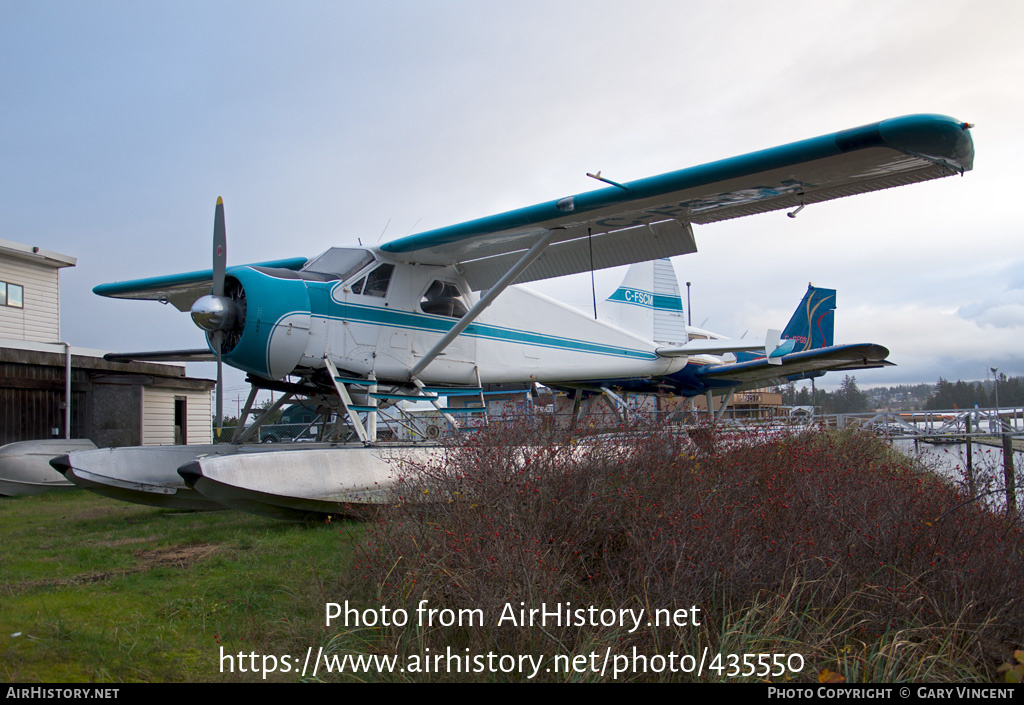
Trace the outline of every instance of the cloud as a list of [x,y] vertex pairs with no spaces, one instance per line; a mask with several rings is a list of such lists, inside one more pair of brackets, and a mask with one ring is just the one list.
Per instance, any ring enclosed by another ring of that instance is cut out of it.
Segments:
[[997,296],[989,297],[963,306],[957,311],[957,315],[985,327],[1006,328],[1019,328],[1024,327],[1024,289],[1010,289]]

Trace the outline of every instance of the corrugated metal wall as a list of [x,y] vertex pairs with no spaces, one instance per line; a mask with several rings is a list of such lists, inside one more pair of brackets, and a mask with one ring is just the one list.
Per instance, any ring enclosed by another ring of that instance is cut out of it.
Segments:
[[[64,368],[0,362],[0,445],[17,441],[64,437],[64,410],[62,406],[65,390]],[[89,425],[87,395],[88,371],[79,369],[72,369],[72,418],[71,437],[83,438]],[[53,434],[53,428],[58,429],[58,434]]]

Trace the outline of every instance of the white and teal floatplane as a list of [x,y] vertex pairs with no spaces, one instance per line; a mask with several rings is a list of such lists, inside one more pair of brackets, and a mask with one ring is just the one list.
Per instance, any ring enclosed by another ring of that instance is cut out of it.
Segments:
[[[474,394],[491,384],[519,383],[596,389],[619,380],[677,380],[682,391],[686,365],[747,365],[763,379],[882,364],[887,351],[876,345],[840,353],[828,346],[811,349],[774,331],[757,343],[709,336],[658,341],[652,315],[633,325],[609,322],[516,284],[697,252],[692,226],[777,210],[794,211],[822,201],[964,173],[972,169],[974,150],[968,124],[945,116],[924,114],[897,118],[622,184],[597,175],[604,188],[401,238],[375,247],[334,247],[309,261],[303,258],[227,267],[223,203],[216,203],[213,269],[96,286],[95,293],[108,297],[164,301],[188,312],[206,335],[207,349],[121,355],[118,359],[211,360],[246,371],[253,387],[246,413],[259,387],[335,400],[339,416],[366,453],[375,453],[378,414],[387,406],[408,398],[429,401],[452,425],[465,410],[442,406],[442,399],[455,394]],[[245,487],[246,473],[232,469],[217,475],[220,464],[262,465],[255,454],[231,453],[194,461],[185,475],[189,485],[202,492],[204,483],[217,484],[216,501],[235,505],[271,502],[296,484],[296,469],[278,483],[261,468],[258,490]],[[347,485],[346,470],[353,462],[350,447],[301,451],[311,482],[320,487],[327,472],[329,489],[309,492],[351,498],[370,485],[383,488],[395,477],[387,463]],[[719,375],[704,375],[707,386],[725,390],[756,380],[735,366]],[[699,358],[753,352],[748,358]],[[64,458],[71,468],[84,452]],[[217,418],[221,417],[222,395],[218,389]]]

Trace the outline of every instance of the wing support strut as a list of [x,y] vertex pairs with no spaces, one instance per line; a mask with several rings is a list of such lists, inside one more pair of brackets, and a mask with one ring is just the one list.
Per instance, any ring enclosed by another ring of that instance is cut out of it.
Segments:
[[546,232],[487,292],[424,356],[412,369],[410,375],[412,379],[416,379],[430,363],[490,305],[497,296],[501,293],[538,258],[562,231],[562,228],[555,228]]
[[722,400],[719,408],[715,416],[716,420],[721,420],[723,419],[728,406],[731,402],[736,391],[736,387],[730,387],[727,394]]
[[251,387],[246,403],[241,414],[237,420],[235,429],[230,443],[235,444],[239,443],[239,439],[245,430],[245,423],[248,419],[250,413],[258,391],[258,388],[254,383]]
[[[282,407],[286,402],[292,398],[292,393],[285,393],[269,407],[261,413],[259,417],[249,426],[243,430],[241,434],[231,440],[235,444],[240,444],[249,440],[260,428],[264,420],[270,417],[276,411]],[[243,426],[244,421],[240,418],[239,423],[239,427]],[[251,398],[255,396],[250,394]],[[252,386],[255,390],[255,385]]]
[[628,406],[624,400],[613,392],[607,386],[602,386],[600,389],[609,407],[622,424],[629,424],[629,411]]

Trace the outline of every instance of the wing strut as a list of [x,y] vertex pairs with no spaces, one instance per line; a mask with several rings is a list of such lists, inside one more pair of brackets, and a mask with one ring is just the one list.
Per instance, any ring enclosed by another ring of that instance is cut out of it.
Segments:
[[245,423],[248,419],[249,415],[258,392],[258,387],[253,383],[241,414],[236,421],[236,426],[230,443],[237,444],[245,429]]
[[[622,424],[629,424],[629,411],[628,406],[624,400],[605,386],[600,388],[609,407]],[[621,413],[618,411],[621,407]]]
[[[248,427],[244,428],[242,432],[232,439],[232,443],[239,444],[246,442],[252,438],[261,427],[264,421],[269,418],[289,400],[292,398],[293,394],[289,392],[284,394],[268,408],[264,410]],[[241,428],[244,421],[240,419],[238,428]],[[256,385],[253,385],[253,389],[256,389]],[[250,395],[251,399],[255,395]]]
[[723,399],[715,417],[719,421],[723,419],[728,406],[731,402],[737,387],[730,387],[727,394]]
[[434,359],[490,305],[497,296],[501,293],[528,267],[538,258],[562,231],[562,228],[556,228],[546,232],[487,292],[425,355],[413,368],[410,375],[414,380]]

